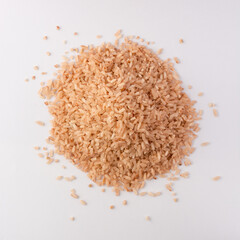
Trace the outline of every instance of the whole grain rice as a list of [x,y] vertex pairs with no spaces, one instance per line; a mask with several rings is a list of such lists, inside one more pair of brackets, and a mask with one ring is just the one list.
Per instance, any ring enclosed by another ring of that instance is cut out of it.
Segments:
[[[88,173],[89,177],[100,186],[104,185],[112,186],[119,191],[124,190],[137,192],[140,188],[144,186],[144,182],[178,169],[185,157],[190,155],[194,150],[192,143],[196,136],[194,132],[199,130],[197,121],[199,117],[194,107],[195,101],[191,101],[181,86],[181,81],[170,60],[162,60],[151,50],[144,46],[125,38],[125,42],[114,45],[108,43],[95,47],[81,46],[79,52],[73,60],[60,65],[56,64],[55,67],[59,68],[56,79],[40,89],[39,93],[42,98],[49,100],[47,105],[52,118],[52,126],[48,142],[54,144],[57,153],[63,155],[73,163],[78,168]],[[114,35],[118,38],[122,35],[120,30]]]
[[221,177],[220,176],[216,176],[212,178],[214,181],[217,181],[221,179]]

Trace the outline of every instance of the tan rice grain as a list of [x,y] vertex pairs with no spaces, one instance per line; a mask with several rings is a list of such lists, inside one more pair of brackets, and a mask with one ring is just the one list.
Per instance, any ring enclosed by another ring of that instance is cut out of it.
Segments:
[[63,176],[58,176],[57,175],[56,180],[62,180],[63,178]]
[[208,105],[209,107],[213,107],[216,106],[212,103],[209,103]]
[[217,181],[221,179],[221,177],[220,176],[216,176],[212,178],[212,180]]
[[213,109],[213,113],[216,118],[218,115],[218,111],[215,109]]
[[148,195],[152,197],[154,197],[156,195],[152,192],[148,192]]
[[206,146],[210,144],[209,142],[205,142],[201,143],[201,146]]
[[45,123],[42,121],[36,121],[37,124],[41,126],[45,126]]
[[122,204],[125,205],[127,205],[127,200],[123,200]]
[[110,207],[109,207],[111,210],[115,208],[115,206],[114,205],[110,205]]
[[147,216],[144,218],[148,221],[150,221],[152,219],[148,216]]
[[163,50],[163,48],[161,48],[157,50],[157,54],[161,54]]
[[189,173],[187,172],[183,172],[185,173],[181,173],[180,176],[184,178],[188,178],[189,177]]
[[76,199],[80,198],[79,197],[76,193],[73,192],[69,195],[72,197]]
[[180,60],[176,57],[174,57],[174,61],[178,64],[180,63]]
[[37,155],[41,158],[44,158],[44,154],[40,153]]
[[172,191],[173,189],[172,190],[172,185],[170,183],[165,185],[167,189],[167,190]]
[[179,39],[179,43],[182,44],[184,42],[183,39]]
[[87,205],[87,202],[83,200],[80,200],[80,203],[83,205]]

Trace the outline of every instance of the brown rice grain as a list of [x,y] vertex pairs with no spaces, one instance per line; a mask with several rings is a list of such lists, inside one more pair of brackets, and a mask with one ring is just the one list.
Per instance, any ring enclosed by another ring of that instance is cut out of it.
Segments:
[[45,126],[45,123],[42,121],[36,121],[37,124],[41,126]]
[[152,197],[154,197],[156,195],[152,192],[148,192],[148,195]]
[[80,200],[80,203],[83,205],[87,205],[87,202],[83,200]]
[[38,155],[40,158],[44,158],[44,154],[40,153],[38,153]]
[[213,113],[216,118],[218,115],[218,111],[215,109],[213,109]]
[[173,58],[176,63],[179,64],[180,62],[180,60],[176,57]]
[[182,44],[184,42],[182,38],[180,40],[179,38],[179,43]]
[[163,48],[161,48],[157,50],[157,54],[161,54],[163,50]]
[[201,146],[206,146],[210,144],[209,142],[205,142],[201,143]]
[[183,172],[185,173],[181,173],[180,176],[184,178],[188,178],[189,177],[189,173],[187,172]]
[[147,216],[144,218],[148,221],[150,221],[152,219],[148,216]]
[[221,177],[220,176],[216,176],[212,178],[212,180],[217,181],[221,179]]
[[76,199],[80,198],[79,197],[77,194],[72,192],[70,195],[72,197]]

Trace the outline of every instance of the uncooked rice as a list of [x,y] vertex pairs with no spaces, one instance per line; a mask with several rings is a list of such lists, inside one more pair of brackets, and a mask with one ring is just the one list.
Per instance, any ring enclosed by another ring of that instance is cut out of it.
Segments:
[[209,142],[205,142],[201,143],[201,146],[206,146],[210,144]]
[[[151,50],[144,46],[125,38],[125,42],[121,43],[117,46],[107,43],[96,47],[81,46],[73,61],[54,65],[59,68],[57,78],[41,88],[39,94],[44,99],[52,118],[52,127],[48,141],[55,145],[55,153],[63,155],[73,163],[78,168],[88,173],[89,178],[99,185],[113,186],[117,190],[124,190],[137,192],[144,184],[146,180],[155,179],[159,176],[178,169],[185,157],[190,155],[194,150],[192,144],[197,135],[193,132],[200,130],[197,121],[199,117],[194,107],[195,101],[191,101],[181,86],[181,82],[170,59],[163,61]],[[120,30],[115,35],[118,39],[121,34]]]
[[87,202],[83,200],[80,200],[80,203],[83,205],[87,205]]
[[217,181],[221,179],[221,177],[220,176],[216,176],[212,178],[214,179],[212,180]]
[[40,121],[36,121],[37,124],[41,126],[44,126],[46,124],[44,122]]
[[216,118],[218,115],[218,111],[215,109],[213,109],[213,113]]
[[152,219],[148,216],[147,216],[144,218],[148,221],[150,221]]

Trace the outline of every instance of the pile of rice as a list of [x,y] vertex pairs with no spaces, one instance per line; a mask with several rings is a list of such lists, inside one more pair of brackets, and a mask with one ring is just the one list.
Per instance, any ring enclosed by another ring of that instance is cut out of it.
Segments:
[[199,130],[197,121],[198,117],[194,104],[183,90],[181,83],[170,59],[162,61],[153,51],[125,37],[124,43],[114,45],[110,43],[95,47],[82,46],[80,50],[76,49],[77,55],[73,61],[63,63],[60,68],[56,80],[48,82],[47,86],[42,87],[39,92],[42,98],[48,99],[44,102],[48,107],[50,113],[53,117],[49,140],[54,144],[56,152],[63,155],[79,168],[87,173],[90,178],[99,185],[113,186],[116,191],[122,190],[133,191],[138,190],[144,186],[145,180],[156,179],[159,175],[168,173],[172,170],[177,170],[186,156],[190,155],[194,150],[192,143],[196,136],[195,132]]

